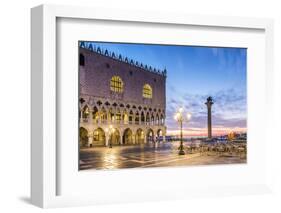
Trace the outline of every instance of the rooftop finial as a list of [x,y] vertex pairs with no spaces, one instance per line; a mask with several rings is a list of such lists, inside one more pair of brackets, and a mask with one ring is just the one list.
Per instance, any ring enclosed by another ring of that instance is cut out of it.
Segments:
[[93,47],[92,44],[89,44],[88,50],[89,49],[91,51],[93,51]]
[[106,49],[104,53],[105,56],[108,56],[108,50]]

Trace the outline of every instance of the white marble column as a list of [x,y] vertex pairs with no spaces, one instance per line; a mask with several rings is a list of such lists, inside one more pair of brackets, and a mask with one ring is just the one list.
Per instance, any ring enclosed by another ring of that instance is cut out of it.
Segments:
[[120,134],[120,144],[123,145],[123,137],[124,131],[123,130],[119,130]]
[[91,146],[93,142],[93,137],[94,136],[90,135],[88,137],[88,147],[92,147]]
[[132,133],[132,141],[134,145],[136,142],[136,134]]
[[147,136],[144,132],[144,143],[147,143]]
[[109,133],[106,133],[105,138],[105,142],[106,144],[104,145],[109,146],[109,143],[110,137]]

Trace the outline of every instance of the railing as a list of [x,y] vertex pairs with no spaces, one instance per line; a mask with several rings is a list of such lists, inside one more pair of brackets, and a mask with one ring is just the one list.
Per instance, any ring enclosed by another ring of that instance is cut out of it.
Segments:
[[137,125],[154,126],[163,126],[166,124],[164,123],[149,122],[135,121],[130,121],[114,120],[116,121],[108,120],[98,120],[92,119],[92,121],[91,122],[90,118],[82,118],[81,121],[82,123],[86,123],[101,124],[111,124],[128,125]]

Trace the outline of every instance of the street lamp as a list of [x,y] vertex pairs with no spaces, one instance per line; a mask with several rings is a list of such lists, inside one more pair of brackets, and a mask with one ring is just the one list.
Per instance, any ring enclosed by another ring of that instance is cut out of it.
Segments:
[[111,124],[109,127],[110,128],[106,128],[106,132],[109,132],[109,138],[110,136],[109,144],[109,148],[112,148],[112,135],[115,131],[115,130]]
[[183,122],[188,122],[191,118],[191,113],[187,113],[185,117],[183,108],[179,108],[179,110],[175,113],[174,118],[179,124],[180,126],[180,140],[179,153],[177,154],[181,155],[185,155],[183,144],[183,137],[182,130]]

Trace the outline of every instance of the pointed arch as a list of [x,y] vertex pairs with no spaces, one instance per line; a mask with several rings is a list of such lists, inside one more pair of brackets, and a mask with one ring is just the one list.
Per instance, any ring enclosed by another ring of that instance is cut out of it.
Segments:
[[163,114],[161,114],[160,117],[160,124],[163,125],[164,125],[165,121],[164,123],[165,119],[165,118]]
[[146,114],[146,125],[150,125],[150,115],[148,111]]
[[86,105],[85,105],[82,110],[82,116],[85,120],[86,119],[89,117],[89,112],[90,114],[89,109],[90,108]]
[[100,112],[100,119],[102,124],[103,122],[103,124],[107,122],[107,119],[108,115],[106,114],[108,114],[105,108],[103,106]]
[[133,122],[134,114],[132,110],[130,110],[129,115],[129,124],[133,124]]
[[91,119],[92,118],[94,123],[98,123],[99,117],[99,111],[97,107],[95,105],[93,108]]
[[148,143],[150,142],[154,142],[154,133],[152,129],[150,128],[149,128],[146,133],[146,139]]
[[140,115],[138,111],[136,111],[135,118],[135,124],[139,124],[140,120]]
[[145,122],[145,116],[143,111],[142,110],[140,118],[141,124],[144,124]]
[[88,133],[87,129],[83,128],[85,127],[80,127],[79,130],[79,141],[80,147],[86,147],[88,144]]
[[155,124],[155,117],[153,112],[151,115],[151,123],[150,121],[151,125],[153,125]]
[[120,124],[121,122],[121,112],[120,108],[117,108],[115,114],[115,118],[114,119],[115,123],[116,123]]
[[115,128],[113,133],[111,134],[110,138],[112,145],[120,145],[121,143],[120,133],[119,129]]
[[155,121],[156,125],[159,125],[159,114],[157,112],[156,117],[156,121],[155,119],[156,123]]
[[139,130],[138,128],[135,135],[136,139],[136,141],[135,139],[136,144],[140,144],[144,143],[144,132],[140,127]]
[[123,111],[122,118],[122,120],[124,124],[129,124],[129,114],[125,108]]
[[93,133],[93,140],[92,145],[95,146],[105,146],[106,143],[105,132],[102,128],[98,128],[94,130]]
[[127,145],[128,144],[133,144],[133,133],[131,129],[129,128],[128,128],[124,130],[123,139],[122,137],[123,141],[123,144]]

